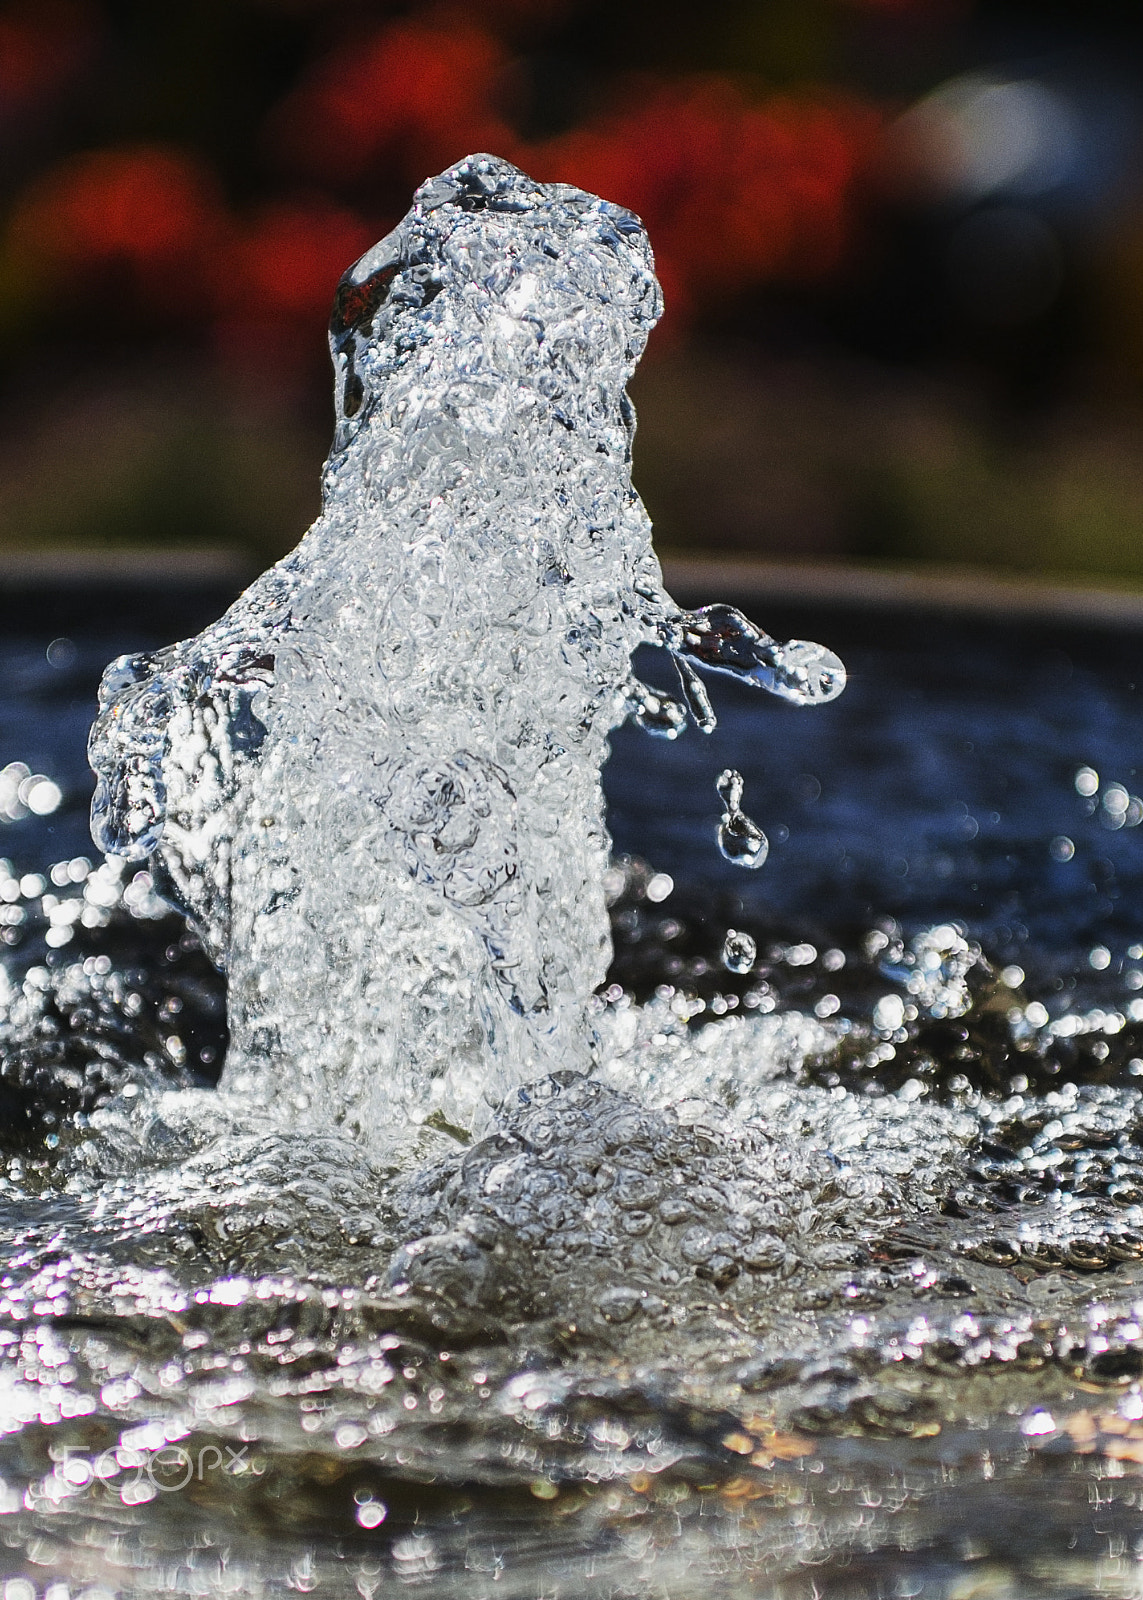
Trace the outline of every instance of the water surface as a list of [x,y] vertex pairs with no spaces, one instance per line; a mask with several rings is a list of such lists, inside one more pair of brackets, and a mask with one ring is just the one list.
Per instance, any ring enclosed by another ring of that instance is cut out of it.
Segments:
[[[506,1108],[492,1137],[473,1148],[434,1128],[397,1169],[252,1125],[238,1130],[211,1106],[225,1040],[222,982],[135,869],[101,870],[88,841],[84,743],[99,671],[110,656],[194,632],[229,597],[124,594],[93,605],[29,593],[7,603],[0,756],[57,785],[60,804],[38,816],[16,796],[0,829],[10,999],[4,1057],[7,1169],[3,1192],[3,1561],[41,1593],[60,1581],[73,1593],[382,1593],[411,1583],[431,1594],[630,1594],[1053,1595],[1137,1593],[1143,1436],[1143,1140],[1143,941],[1135,635],[773,607],[759,618],[776,635],[827,639],[851,671],[844,700],[806,714],[716,682],[717,732],[664,744],[621,729],[605,777],[618,862],[609,879],[617,957],[598,1017],[610,1049],[594,1080],[547,1082]],[[713,779],[727,765],[744,773],[748,806],[772,841],[766,868],[747,876],[718,857]],[[723,961],[729,928],[754,943],[754,960]],[[651,653],[640,675],[670,682]]]

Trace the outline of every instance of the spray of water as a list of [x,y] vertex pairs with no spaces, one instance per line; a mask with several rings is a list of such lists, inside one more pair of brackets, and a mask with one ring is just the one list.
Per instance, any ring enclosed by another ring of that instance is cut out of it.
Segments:
[[[223,1086],[302,1125],[338,1125],[369,1141],[434,1115],[471,1130],[513,1085],[552,1070],[587,1070],[596,1051],[587,1002],[605,977],[610,949],[602,883],[608,855],[600,779],[610,729],[631,714],[649,731],[674,737],[685,723],[685,707],[631,677],[630,654],[643,641],[665,646],[677,664],[688,710],[705,731],[716,720],[696,667],[726,674],[802,705],[830,700],[845,684],[841,662],[817,645],[776,643],[726,604],[683,613],[663,590],[647,517],[630,479],[634,416],[624,389],[662,303],[644,230],[632,214],[570,187],[538,185],[504,161],[473,156],[422,187],[406,220],[344,275],[330,324],[338,418],[320,518],[294,553],[256,582],[220,621],[188,643],[115,662],[105,676],[89,753],[99,781],[92,812],[95,839],[106,851],[152,861],[163,891],[188,912],[229,979],[230,1047]],[[725,856],[760,866],[767,841],[739,810],[740,779],[719,833]]]
[[[624,387],[660,309],[649,246],[635,217],[574,188],[537,185],[504,162],[474,156],[422,187],[406,220],[345,275],[333,311],[337,422],[320,517],[300,546],[199,637],[109,668],[91,741],[95,837],[113,860],[16,878],[0,862],[0,907],[51,955],[4,976],[0,994],[1,1083],[27,1112],[27,1145],[0,1174],[6,1266],[0,1282],[0,1501],[6,1540],[41,1575],[63,1527],[75,1585],[136,1562],[123,1592],[264,1593],[376,1591],[383,1535],[386,1581],[493,1583],[522,1538],[499,1489],[559,1502],[539,1544],[590,1563],[584,1595],[631,1587],[595,1554],[614,1519],[643,1593],[652,1538],[706,1552],[698,1583],[726,1585],[731,1554],[747,1586],[837,1556],[837,1593],[863,1593],[850,1557],[918,1541],[917,1506],[967,1459],[902,1453],[992,1417],[980,1471],[1016,1481],[1064,1425],[1134,1451],[1143,1397],[1092,1413],[1091,1390],[1143,1372],[1143,1148],[1130,1007],[1021,999],[1022,968],[997,973],[951,921],[910,936],[886,922],[846,948],[784,943],[749,913],[689,927],[666,874],[609,856],[599,779],[609,732],[627,717],[667,740],[716,720],[703,674],[723,674],[803,706],[832,698],[845,684],[841,662],[817,645],[774,642],[728,605],[685,613],[665,593],[629,468],[634,420]],[[192,1085],[219,985],[154,888],[184,910],[227,981],[230,1044],[220,1093]],[[717,777],[724,857],[759,867],[768,848],[730,768]],[[493,1488],[486,1538],[456,1501],[431,1535],[408,1484]],[[678,667],[679,701],[631,676],[638,644],[660,645]],[[599,993],[610,951],[607,899],[629,969],[650,974],[642,1005],[618,983]],[[73,926],[108,944],[80,960],[62,956]],[[595,1523],[575,1496],[569,1484],[607,1486]],[[970,1541],[954,1517],[956,1548],[993,1533],[986,1508]]]

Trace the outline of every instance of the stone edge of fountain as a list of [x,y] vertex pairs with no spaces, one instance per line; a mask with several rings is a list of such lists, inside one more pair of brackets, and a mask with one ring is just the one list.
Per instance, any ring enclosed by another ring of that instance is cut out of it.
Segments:
[[[818,606],[828,609],[929,612],[984,620],[1130,630],[1143,629],[1143,589],[1100,580],[1064,582],[1008,571],[966,566],[877,566],[842,561],[806,562],[725,554],[697,557],[671,551],[661,556],[667,589],[688,600],[728,594],[742,606]],[[260,560],[242,549],[222,546],[194,548],[125,547],[120,549],[57,548],[0,550],[0,614],[6,601],[21,608],[4,622],[30,630],[39,627],[38,606],[59,595],[82,617],[85,598],[94,605],[110,591],[165,593],[173,599],[207,590],[218,596],[234,597],[262,570]]]

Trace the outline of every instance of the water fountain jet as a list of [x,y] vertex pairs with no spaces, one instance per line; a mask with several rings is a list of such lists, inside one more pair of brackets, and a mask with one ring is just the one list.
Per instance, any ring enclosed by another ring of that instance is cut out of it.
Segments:
[[[713,669],[802,702],[838,689],[838,664],[811,645],[776,646],[729,606],[683,612],[665,595],[630,480],[623,385],[658,305],[644,238],[626,213],[479,158],[427,186],[405,225],[346,276],[334,312],[339,419],[322,517],[300,549],[195,640],[115,663],[94,737],[99,839],[136,862],[0,861],[0,1088],[28,1112],[0,1176],[0,1504],[10,1565],[143,1598],[163,1582],[200,1593],[361,1593],[414,1577],[434,1597],[486,1580],[510,1594],[658,1589],[679,1597],[814,1585],[823,1594],[1106,1591],[1132,1576],[1108,1551],[1136,1537],[1143,1411],[1143,970],[1140,863],[1113,804],[1137,743],[1137,636],[1098,649],[1082,630],[834,614],[859,667],[842,717],[766,717],[729,692],[713,759],[617,730],[609,791],[621,854],[605,873],[598,764],[623,716],[668,739],[714,718],[703,675]],[[229,975],[234,1044],[222,1094],[192,1084],[220,1035],[199,1031],[222,985],[153,887],[184,903]],[[744,814],[740,763],[781,824],[763,899],[726,898],[712,812],[716,768],[724,850],[738,866],[761,859],[762,835]],[[43,637],[4,646],[9,710],[52,665]],[[678,662],[682,702],[630,677],[629,650],[658,642]],[[104,661],[126,628],[163,635],[108,604],[81,648]],[[161,1463],[193,1454],[248,1463],[177,1491]],[[602,886],[613,899],[616,959],[603,994]],[[486,1098],[516,1084],[482,1134]],[[57,766],[60,796],[83,780]]]
[[[781,646],[726,604],[684,613],[664,591],[647,515],[630,482],[634,414],[624,389],[661,309],[647,235],[631,212],[565,185],[539,185],[503,160],[475,155],[421,186],[408,217],[343,276],[330,325],[338,423],[323,480],[323,512],[295,552],[256,581],[220,621],[189,642],[116,661],[105,674],[89,754],[99,780],[91,814],[102,849],[151,863],[157,885],[188,915],[228,978],[230,1042],[222,1089],[299,1127],[331,1125],[370,1141],[431,1118],[472,1131],[511,1086],[555,1070],[588,1071],[594,1059],[588,1000],[605,978],[611,948],[602,885],[608,851],[600,776],[610,730],[630,715],[651,732],[674,737],[685,723],[685,707],[632,677],[630,655],[640,642],[665,646],[678,667],[687,709],[707,732],[715,718],[698,666],[806,705],[840,693],[845,671],[832,653],[800,640]],[[735,802],[722,827],[731,857],[758,866],[766,843]]]

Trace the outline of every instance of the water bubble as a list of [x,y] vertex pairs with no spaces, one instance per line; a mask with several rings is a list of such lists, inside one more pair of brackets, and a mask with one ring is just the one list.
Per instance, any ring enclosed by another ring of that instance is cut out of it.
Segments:
[[54,812],[62,802],[62,791],[54,781],[46,777],[36,776],[31,779],[26,787],[21,786],[21,798],[23,802],[34,815],[45,816]]
[[380,1526],[387,1516],[387,1506],[384,1502],[371,1498],[358,1500],[354,1518],[362,1528],[371,1529]]
[[1057,1431],[1057,1425],[1053,1416],[1050,1412],[1044,1409],[1036,1408],[1022,1419],[1020,1426],[1023,1434],[1029,1437],[1036,1437],[1049,1435]]
[[787,1249],[780,1239],[769,1233],[756,1234],[742,1251],[742,1258],[745,1265],[752,1271],[771,1271],[782,1265],[787,1258]]
[[757,955],[756,941],[748,934],[739,932],[731,928],[727,930],[721,954],[722,964],[732,973],[744,975],[752,971]]
[[627,874],[622,866],[612,865],[605,870],[602,880],[602,885],[607,903],[610,907],[624,892],[627,885]]
[[1055,861],[1063,863],[1072,860],[1075,854],[1075,846],[1073,841],[1066,836],[1058,836],[1053,838],[1049,846],[1049,853]]
[[714,1236],[707,1228],[697,1225],[688,1229],[680,1241],[679,1250],[684,1260],[692,1265],[705,1265],[716,1252],[717,1247]]
[[62,790],[53,780],[41,773],[34,773],[23,762],[10,762],[0,772],[0,820],[11,822],[21,821],[30,814],[43,816],[50,814],[60,807],[63,797]]
[[900,995],[888,994],[877,1001],[873,1013],[873,1023],[875,1028],[884,1032],[892,1032],[902,1027],[905,1013],[904,1001]]
[[1077,793],[1081,796],[1087,798],[1094,796],[1098,792],[1099,784],[1099,777],[1097,772],[1089,766],[1082,766],[1077,771],[1074,778],[1074,785]]
[[1098,971],[1106,970],[1110,966],[1111,958],[1110,951],[1102,945],[1093,947],[1090,951],[1088,959],[1091,967]]
[[599,1310],[604,1319],[612,1323],[624,1323],[630,1320],[640,1308],[640,1292],[629,1286],[616,1286],[601,1293],[598,1303]]
[[1108,786],[1101,797],[1099,817],[1102,826],[1111,830],[1117,830],[1125,826],[1132,797],[1122,785],[1114,784]]
[[969,944],[960,928],[951,924],[942,924],[914,935],[907,949],[895,945],[887,949],[879,964],[884,975],[904,984],[910,996],[934,1018],[951,1018],[963,1015],[972,1005],[966,979],[981,956],[978,947]]
[[674,889],[674,879],[667,873],[655,873],[647,882],[645,891],[647,899],[653,903],[660,903],[666,900],[672,893]]
[[75,663],[78,656],[78,651],[74,642],[66,637],[58,637],[49,644],[45,653],[49,665],[58,670],[66,670]]

